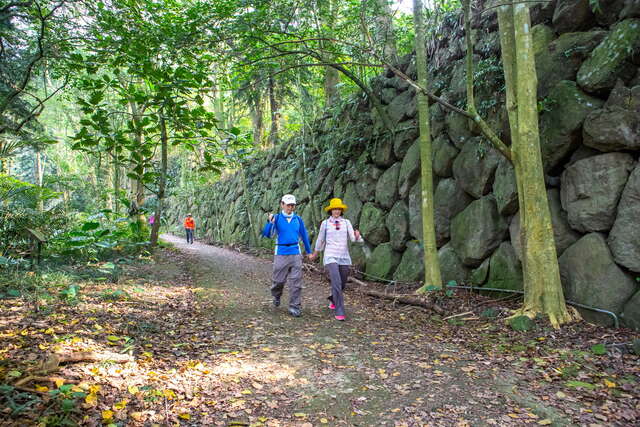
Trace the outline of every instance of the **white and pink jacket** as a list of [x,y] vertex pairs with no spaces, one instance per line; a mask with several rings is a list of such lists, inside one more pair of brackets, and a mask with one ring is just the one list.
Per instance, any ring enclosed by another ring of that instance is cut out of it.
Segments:
[[321,223],[315,246],[316,251],[324,251],[323,265],[332,263],[336,263],[340,265],[352,265],[348,247],[348,241],[357,242],[361,243],[365,241],[361,238],[356,240],[353,227],[350,221],[342,217],[336,218],[330,217]]

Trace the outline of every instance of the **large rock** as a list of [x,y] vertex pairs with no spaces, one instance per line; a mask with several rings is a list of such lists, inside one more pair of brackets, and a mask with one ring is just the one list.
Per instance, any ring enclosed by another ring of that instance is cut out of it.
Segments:
[[353,243],[349,243],[350,248],[349,251],[352,262],[352,266],[356,269],[360,271],[364,271],[366,267],[366,263],[371,256],[373,250],[369,244],[365,243]]
[[[560,193],[558,189],[552,188],[547,191],[547,196],[551,218],[557,255],[559,256],[570,246],[580,238],[580,234],[570,228],[568,221],[566,212],[562,210],[560,199]],[[512,219],[509,228],[510,239],[516,253],[518,259],[522,260],[522,255],[520,235],[520,225],[519,212]]]
[[542,24],[537,24],[539,25],[534,25],[531,29],[532,40],[534,55],[536,55],[541,52],[545,51],[550,43],[556,38],[555,31],[550,27],[546,25]]
[[[625,304],[623,311],[622,319],[624,324],[631,329],[640,330],[640,290]],[[640,351],[636,353],[640,355]]]
[[562,206],[568,213],[568,221],[572,228],[581,232],[606,231],[611,228],[615,220],[616,208],[625,184],[634,165],[634,161],[631,155],[623,153],[608,153],[581,160],[568,167],[562,174],[561,196]]
[[618,78],[628,82],[635,74],[635,68],[631,63],[632,57],[640,47],[640,19],[627,19],[614,25],[608,35],[593,51],[591,55],[582,65],[577,75],[577,82],[585,91],[595,93],[604,91],[613,88]]
[[363,207],[360,220],[360,229],[363,235],[363,238],[368,242],[374,245],[378,245],[389,241],[389,232],[385,224],[385,214],[383,210],[377,207],[372,203],[366,203]]
[[452,169],[454,160],[460,151],[450,143],[447,134],[442,134],[433,141],[433,172],[442,177],[448,177],[452,176]]
[[484,285],[488,277],[489,266],[491,258],[486,258],[480,266],[472,270],[469,275],[469,282],[474,286],[480,286]]
[[437,186],[434,195],[434,216],[436,239],[437,248],[442,246],[450,239],[450,223],[452,218],[467,207],[473,200],[458,184],[456,180],[452,178],[440,180]]
[[388,209],[392,207],[395,202],[398,198],[398,178],[401,166],[401,163],[396,163],[384,172],[376,184],[375,199],[381,206]]
[[407,152],[401,164],[398,179],[398,193],[400,198],[402,199],[406,198],[412,185],[420,174],[420,147],[419,140],[416,140]]
[[583,143],[587,146],[606,152],[624,150],[638,150],[640,147],[640,114],[636,111],[629,110],[614,106],[594,111],[588,115],[585,121],[583,129]]
[[373,251],[366,264],[366,274],[373,276],[376,278],[390,279],[400,262],[401,257],[400,253],[394,251],[390,243],[384,243],[377,246]]
[[598,8],[596,8],[595,13],[597,23],[602,26],[607,27],[614,24],[618,19],[625,5],[625,0],[598,0]]
[[561,34],[564,33],[585,30],[592,27],[595,23],[595,16],[592,10],[589,0],[558,0],[553,17],[553,25],[557,32]]
[[388,115],[394,125],[405,119],[414,117],[416,114],[416,102],[415,91],[413,88],[402,92],[391,101],[387,108]]
[[398,201],[393,207],[387,216],[386,221],[386,225],[390,235],[390,242],[394,250],[400,251],[404,250],[406,242],[409,238],[409,217],[407,205],[404,201]]
[[412,240],[407,243],[405,252],[403,253],[401,261],[394,273],[393,279],[397,281],[406,282],[418,282],[424,280],[424,264],[423,260],[424,256],[424,252],[422,246],[418,240]]
[[[621,312],[625,304],[636,290],[636,286],[632,278],[626,274],[616,265],[606,244],[604,237],[598,233],[592,233],[583,237],[573,245],[567,249],[559,259],[560,273],[566,299],[587,305],[611,311],[617,314]],[[607,323],[611,322],[608,316],[597,315],[590,311],[583,309],[582,314],[587,320]]]
[[522,268],[514,249],[510,243],[506,242],[502,242],[496,251],[492,255],[490,259],[489,272],[489,278],[487,284],[488,287],[502,289],[519,290],[523,290],[523,281]]
[[376,189],[376,185],[383,172],[381,169],[368,165],[364,172],[361,172],[361,175],[356,177],[355,189],[360,198],[360,200],[364,202],[371,201],[374,199]]
[[453,165],[453,174],[459,184],[467,193],[476,198],[480,198],[489,192],[493,183],[494,175],[498,164],[499,156],[495,149],[481,138],[475,138],[468,143],[464,145],[460,153],[456,158]]
[[493,186],[493,191],[498,209],[501,214],[506,216],[515,213],[518,209],[518,194],[515,173],[513,166],[506,158],[501,157],[495,173],[495,178]]
[[549,93],[552,88],[562,80],[569,80],[574,81],[581,65],[591,52],[605,38],[606,31],[594,30],[596,31],[567,33],[562,35],[539,52],[536,53],[535,61],[538,84],[537,94],[539,99],[545,98]]
[[[363,205],[357,194],[355,184],[351,182],[347,184],[343,198],[343,202],[347,205],[348,209],[345,211],[344,216],[351,221],[354,226],[357,227],[359,223],[360,215]],[[337,197],[341,197],[338,194]]]
[[374,163],[378,166],[387,167],[391,165],[395,162],[394,149],[393,141],[383,137],[376,139],[375,148],[373,158]]
[[467,282],[470,271],[468,267],[463,264],[453,248],[450,244],[447,244],[438,251],[438,257],[442,281],[446,284],[452,281],[456,282],[458,284],[463,284]]
[[623,82],[619,80],[609,96],[604,107],[607,108],[616,107],[640,113],[640,85],[631,87],[626,87]]
[[454,217],[451,223],[451,243],[464,264],[472,267],[476,267],[497,248],[504,238],[507,230],[507,224],[502,216],[498,212],[495,201],[492,197],[487,196],[473,202],[463,211]]
[[582,135],[582,124],[589,113],[601,107],[604,103],[600,99],[587,95],[578,88],[575,82],[569,81],[560,81],[551,91],[547,99],[550,108],[542,114],[540,121],[540,136],[541,150],[545,172],[559,165],[566,156],[579,145]]
[[394,136],[394,141],[393,145],[396,158],[401,159],[405,157],[406,153],[418,136],[418,129],[416,123],[413,121],[406,121],[398,124],[398,129]]
[[467,141],[473,137],[473,135],[470,129],[469,119],[454,111],[447,113],[445,121],[448,135],[453,143],[457,148],[461,148]]
[[608,243],[616,262],[634,272],[640,272],[640,229],[638,221],[640,217],[640,167],[636,166],[629,178],[625,186],[618,206],[617,215],[614,223],[609,235]]

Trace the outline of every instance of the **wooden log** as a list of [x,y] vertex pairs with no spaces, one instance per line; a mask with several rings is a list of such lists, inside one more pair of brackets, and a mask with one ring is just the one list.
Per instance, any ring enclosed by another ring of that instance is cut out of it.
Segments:
[[444,309],[434,303],[426,301],[425,299],[419,296],[408,294],[392,294],[374,290],[372,289],[368,289],[368,284],[359,280],[354,278],[350,278],[351,281],[359,286],[355,290],[367,295],[404,304],[422,307],[441,315],[445,313]]

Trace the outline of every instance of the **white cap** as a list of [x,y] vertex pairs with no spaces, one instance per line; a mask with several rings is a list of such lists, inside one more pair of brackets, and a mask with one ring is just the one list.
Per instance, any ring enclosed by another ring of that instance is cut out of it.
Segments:
[[295,196],[291,195],[292,194],[287,194],[282,197],[281,202],[285,204],[296,204],[296,201]]

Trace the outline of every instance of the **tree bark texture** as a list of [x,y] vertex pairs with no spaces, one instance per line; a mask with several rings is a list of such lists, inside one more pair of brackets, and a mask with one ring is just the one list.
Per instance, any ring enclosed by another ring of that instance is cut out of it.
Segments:
[[[424,285],[419,291],[424,292],[428,286],[442,287],[442,282],[438,257],[435,234],[433,188],[432,153],[430,130],[428,97],[421,91],[416,94],[417,98],[419,130],[421,174],[421,190],[422,232],[424,251],[424,264],[425,270]],[[423,87],[427,87],[427,67],[422,0],[414,0],[414,24],[416,36],[416,63],[419,84]]]
[[153,247],[157,246],[158,240],[159,230],[161,223],[165,193],[168,164],[168,137],[164,115],[164,111],[160,111],[161,149],[161,171],[159,183],[159,187],[157,197],[157,204],[155,214],[155,219],[151,230],[150,245]]

